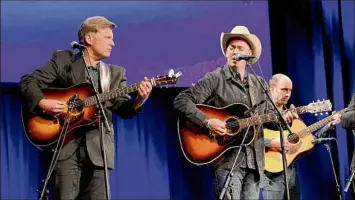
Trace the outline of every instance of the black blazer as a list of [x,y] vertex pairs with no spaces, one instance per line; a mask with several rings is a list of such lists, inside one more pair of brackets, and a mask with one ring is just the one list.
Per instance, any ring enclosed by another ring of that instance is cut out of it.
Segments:
[[[46,65],[22,77],[20,81],[20,86],[24,101],[24,105],[31,111],[38,108],[39,101],[44,98],[44,96],[40,89],[49,88],[67,88],[74,85],[87,82],[86,77],[85,63],[80,54],[76,54],[71,51],[57,51],[53,53],[52,57]],[[94,165],[99,166],[103,166],[103,163],[101,153],[99,135],[99,129],[95,126],[80,128],[81,134],[78,134],[76,138],[63,147],[58,160],[66,159],[74,153],[78,146],[83,136],[85,136],[87,149],[90,158]],[[141,111],[134,110],[133,101],[129,95],[119,97],[112,101],[103,102],[104,110],[112,127],[112,118],[113,112],[124,118],[129,118],[134,116]],[[125,75],[125,69],[119,66],[109,65],[110,73],[110,90],[111,90],[123,87],[127,85],[127,79]],[[114,168],[114,135],[112,129],[112,134],[104,134],[105,136],[104,142],[105,142],[107,153],[107,162],[109,168]]]
[[350,102],[348,106],[349,110],[345,112],[343,116],[342,117],[342,127],[346,129],[350,129],[355,130],[355,93],[354,93]]

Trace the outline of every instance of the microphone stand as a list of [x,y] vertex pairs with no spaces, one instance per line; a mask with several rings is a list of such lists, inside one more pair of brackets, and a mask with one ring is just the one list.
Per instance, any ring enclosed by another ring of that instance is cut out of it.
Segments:
[[[276,112],[279,120],[280,122],[280,141],[282,153],[283,168],[284,170],[283,171],[285,184],[286,196],[288,200],[290,200],[290,196],[289,189],[287,174],[288,176],[287,169],[287,163],[285,151],[284,146],[284,141],[283,130],[282,125],[284,125],[289,133],[292,134],[292,132],[289,126],[286,122],[282,116],[281,112],[279,111],[269,95],[267,90],[259,79],[260,78],[256,78],[261,86],[267,98],[273,107],[273,108]],[[250,63],[246,61],[247,65],[251,70],[256,77],[257,77],[256,73],[255,72],[251,66]]]
[[331,151],[329,145],[330,144],[324,143],[324,145],[326,148],[329,154],[330,159],[332,166],[332,168],[335,180],[337,190],[339,197],[340,200],[342,200],[342,198],[339,184],[337,178],[337,176],[335,170],[333,161]]
[[[88,75],[90,81],[94,90],[96,100],[99,107],[98,114],[99,128],[100,142],[102,157],[104,166],[104,170],[106,195],[106,199],[108,200],[110,196],[110,190],[109,186],[108,175],[106,147],[104,141],[104,137],[103,122],[108,133],[111,133],[111,128],[108,122],[108,120],[98,95],[98,90],[95,83],[94,82],[90,72],[88,68],[85,64],[85,68]],[[84,55],[81,51],[82,55],[82,56],[84,60]],[[101,117],[103,117],[103,121],[102,122]],[[86,48],[86,52],[88,52],[87,50]],[[88,55],[89,57],[89,52]]]
[[351,169],[351,173],[352,172],[350,177],[347,181],[347,183],[345,187],[344,192],[347,192],[351,184],[353,184],[353,187],[355,187],[353,182],[354,180],[353,181],[355,174],[355,169]]
[[354,182],[355,172],[355,150],[354,148],[352,160],[350,168],[351,168],[351,173],[350,178],[348,178],[344,191],[345,192],[347,192],[351,184],[353,184],[353,188],[355,193],[355,186]]
[[235,159],[234,160],[233,164],[228,174],[227,175],[225,182],[219,197],[219,200],[222,200],[224,197],[226,190],[227,189],[230,182],[232,176],[233,178],[234,174],[233,172],[237,162],[239,155],[241,151],[242,147],[247,146],[244,143],[245,140],[247,135],[248,135],[249,130],[250,126],[248,126],[247,130],[245,132],[243,139],[241,143],[242,144],[239,148]]
[[[62,126],[62,130],[60,132],[57,143],[55,149],[52,149],[53,154],[52,157],[51,162],[48,168],[48,171],[46,177],[42,182],[43,182],[43,187],[41,191],[39,200],[43,200],[44,197],[47,200],[49,199],[49,190],[47,189],[47,185],[56,165],[59,158],[60,153],[63,147],[65,140],[66,134],[70,124],[70,114],[74,108],[74,104],[77,97],[77,95],[73,95],[70,99],[68,103],[68,110],[64,117],[64,122]],[[38,189],[37,192],[39,192]]]

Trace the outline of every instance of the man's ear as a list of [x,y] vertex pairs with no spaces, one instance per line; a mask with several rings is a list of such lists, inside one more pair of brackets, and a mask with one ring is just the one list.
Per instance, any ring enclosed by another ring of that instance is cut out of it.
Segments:
[[86,44],[87,44],[91,45],[93,42],[93,35],[91,33],[87,33],[84,38]]

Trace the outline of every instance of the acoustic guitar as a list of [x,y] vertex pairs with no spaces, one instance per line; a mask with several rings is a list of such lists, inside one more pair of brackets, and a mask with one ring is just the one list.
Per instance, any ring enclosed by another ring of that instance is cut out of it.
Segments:
[[[208,128],[201,127],[182,117],[178,117],[177,124],[178,135],[181,149],[184,156],[190,163],[197,165],[205,165],[214,161],[226,152],[231,149],[237,148],[244,144],[249,146],[256,137],[258,131],[255,126],[268,122],[277,121],[278,118],[276,113],[271,113],[258,116],[244,116],[244,112],[248,110],[248,106],[237,103],[220,108],[201,104],[196,105],[197,109],[198,109],[210,118],[216,118],[222,121],[226,122],[227,133],[222,136],[215,136],[209,132]],[[313,102],[306,106],[294,108],[294,111],[299,114],[306,113],[317,113],[331,110],[332,105],[329,100],[322,100],[324,101]],[[246,137],[243,144],[242,141],[244,136]],[[249,126],[251,127],[248,132],[246,131]]]
[[[312,142],[315,138],[312,133],[317,130],[326,125],[333,120],[333,116],[329,116],[307,127],[307,125],[299,119],[295,119],[292,124],[291,129],[292,135],[287,131],[283,131],[284,138],[288,140],[291,143],[295,144],[296,146],[293,151],[290,151],[285,154],[286,155],[287,165],[288,167],[298,159],[310,152],[314,146]],[[272,173],[278,173],[283,171],[282,153],[275,149],[271,148],[267,148],[265,154],[265,170]],[[275,131],[267,129],[264,129],[264,137],[269,139],[276,138],[280,138],[280,131]],[[338,113],[343,114],[348,108],[339,111]]]
[[[64,131],[63,137],[65,135],[65,144],[75,136],[75,130],[80,127],[96,124],[98,123],[97,113],[98,114],[97,102],[94,91],[91,84],[85,83],[81,83],[68,88],[59,89],[53,88],[42,89],[45,98],[63,101],[67,103],[65,110],[62,114],[54,116],[46,113],[39,109],[31,113],[23,106],[21,116],[26,136],[31,143],[41,149],[42,148],[50,146],[56,143],[59,139],[60,133]],[[108,101],[135,91],[137,91],[140,83],[133,83],[135,84],[107,92],[98,95],[101,102]],[[157,76],[149,80],[152,86],[157,86],[166,87],[172,84],[176,84],[178,79],[181,75],[181,71],[175,74],[173,70],[170,70],[168,75]],[[69,127],[63,127],[65,120],[69,121]]]

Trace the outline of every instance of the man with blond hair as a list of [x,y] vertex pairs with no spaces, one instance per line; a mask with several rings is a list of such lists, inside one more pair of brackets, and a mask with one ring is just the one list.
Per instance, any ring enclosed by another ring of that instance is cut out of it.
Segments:
[[[67,88],[80,83],[90,83],[89,75],[85,68],[87,67],[95,85],[98,89],[100,93],[125,87],[127,84],[125,69],[119,66],[105,64],[102,60],[109,57],[114,46],[113,30],[116,26],[115,24],[104,17],[98,16],[94,16],[86,19],[81,25],[78,31],[78,38],[82,46],[84,46],[83,51],[76,53],[69,51],[57,51],[53,53],[52,57],[46,65],[22,77],[20,81],[21,90],[25,100],[25,105],[30,112],[40,109],[47,113],[55,115],[65,112],[66,102],[59,101],[45,98],[41,90],[49,87],[60,88]],[[101,150],[99,131],[99,126],[91,125],[78,129],[80,134],[76,134],[74,138],[61,149],[58,161],[55,167],[55,189],[54,193],[55,199],[106,199],[106,193],[103,158]],[[149,96],[152,86],[145,76],[144,79],[139,85],[137,98],[133,99],[128,95],[120,96],[111,101],[104,102],[103,106],[110,125],[112,128],[112,117],[114,112],[122,117],[132,117],[139,113],[142,106],[145,101]],[[114,136],[113,131],[108,133],[105,129],[103,141],[106,147],[108,169],[114,169]]]

